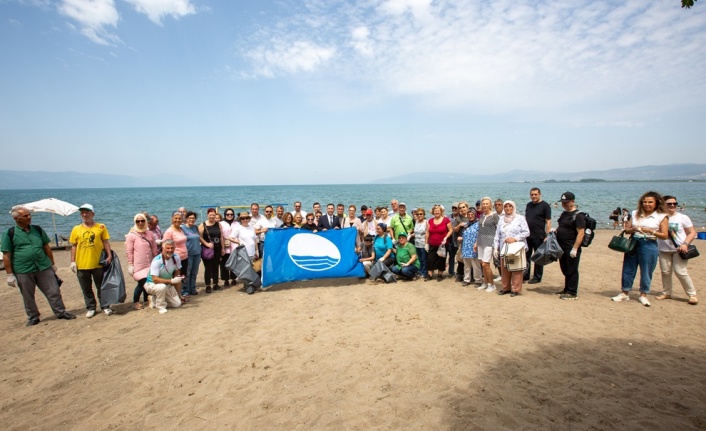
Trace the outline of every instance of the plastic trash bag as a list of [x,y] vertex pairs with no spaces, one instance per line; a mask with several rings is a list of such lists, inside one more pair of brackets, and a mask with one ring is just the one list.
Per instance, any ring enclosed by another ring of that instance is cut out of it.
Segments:
[[557,261],[562,257],[563,251],[560,247],[554,232],[550,232],[547,236],[547,238],[536,250],[529,259],[536,264],[544,266]]
[[387,283],[397,282],[396,276],[392,272],[382,261],[377,261],[370,269],[369,273],[372,280],[377,280],[375,279],[381,278]]
[[105,265],[107,255],[104,249],[101,255],[101,263],[104,265],[103,269],[103,280],[100,287],[101,293],[100,298],[101,308],[106,308],[113,304],[124,303],[126,299],[126,290],[125,281],[120,263],[116,253],[111,250],[112,258],[110,264]]
[[262,286],[261,278],[255,270],[244,246],[238,246],[226,262],[226,267],[235,274],[238,282],[245,283],[246,287],[259,288]]

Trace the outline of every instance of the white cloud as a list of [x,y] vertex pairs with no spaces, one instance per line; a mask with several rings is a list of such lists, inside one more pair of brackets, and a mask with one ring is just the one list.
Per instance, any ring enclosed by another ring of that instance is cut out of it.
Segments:
[[147,15],[150,20],[155,23],[161,25],[163,17],[170,16],[176,19],[185,16],[196,13],[196,9],[190,0],[124,0],[133,6],[137,12]]
[[119,19],[119,15],[113,0],[63,0],[58,7],[59,12],[73,19],[79,23],[81,27],[80,32],[96,43],[107,45],[118,40],[116,36],[107,31],[105,27],[111,27],[116,28]]
[[[591,124],[617,121],[606,116],[619,114],[618,124],[640,123],[651,112],[679,109],[701,103],[706,97],[706,83],[702,83],[706,54],[702,42],[706,36],[706,14],[700,9],[683,10],[671,2],[647,2],[639,0],[562,2],[526,0],[496,0],[488,3],[471,0],[371,0],[354,4],[340,2],[326,9],[317,1],[305,3],[298,14],[287,16],[258,32],[250,48],[243,49],[255,74],[269,76],[318,71],[325,63],[331,72],[330,78],[343,81],[341,85],[366,82],[370,92],[384,91],[393,96],[413,97],[423,106],[452,107],[463,106],[486,111],[544,110],[562,113],[569,107],[582,112]],[[299,59],[298,50],[311,54]]]

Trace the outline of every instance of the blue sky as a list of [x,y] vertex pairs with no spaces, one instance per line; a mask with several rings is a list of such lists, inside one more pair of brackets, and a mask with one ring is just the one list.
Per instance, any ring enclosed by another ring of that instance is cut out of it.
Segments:
[[706,105],[706,3],[682,10],[678,0],[571,1],[513,0],[475,1],[388,0],[350,1],[125,0],[0,0],[0,140],[2,147],[0,169],[95,172],[140,176],[155,174],[204,179],[211,184],[265,184],[356,183],[412,172],[496,173],[520,169],[564,172],[686,162],[706,164]]

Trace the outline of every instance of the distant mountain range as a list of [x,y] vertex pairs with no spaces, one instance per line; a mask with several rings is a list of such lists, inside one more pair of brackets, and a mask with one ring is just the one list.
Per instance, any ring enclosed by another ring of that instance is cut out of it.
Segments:
[[689,180],[700,181],[706,181],[706,164],[671,164],[667,165],[655,165],[597,171],[569,172],[560,172],[516,170],[496,174],[484,175],[478,175],[443,172],[422,172],[378,179],[372,183],[395,184],[411,184],[469,183],[526,182],[542,182],[589,181],[593,180],[604,181],[663,181],[674,180],[685,181]]
[[[516,182],[589,181],[593,180],[606,181],[651,181],[684,180],[706,181],[706,164],[671,164],[669,165],[656,165],[598,171],[570,172],[560,172],[517,170],[502,173],[486,175],[475,175],[445,172],[422,172],[378,179],[372,183],[395,184],[418,184]],[[153,176],[139,177],[122,175],[70,172],[23,171],[0,170],[0,189],[44,189],[89,188],[156,187],[223,185],[215,184],[199,183],[190,178],[170,176]]]

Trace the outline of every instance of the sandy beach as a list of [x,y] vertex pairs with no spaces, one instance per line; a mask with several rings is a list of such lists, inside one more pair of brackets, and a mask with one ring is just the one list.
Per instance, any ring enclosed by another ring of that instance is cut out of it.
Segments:
[[[133,310],[130,302],[135,282],[128,280],[128,302],[114,306],[115,314],[87,319],[79,286],[69,267],[69,251],[55,251],[66,308],[79,317],[72,321],[56,320],[40,291],[36,299],[43,317],[41,323],[28,329],[19,291],[4,284],[0,292],[0,317],[2,350],[0,420],[2,430],[218,430],[403,430],[551,430],[588,429],[701,430],[706,428],[706,304],[704,255],[692,261],[688,267],[703,303],[690,307],[676,278],[673,300],[657,301],[652,297],[661,290],[659,267],[655,272],[649,309],[632,300],[621,304],[609,301],[619,290],[622,256],[606,247],[614,231],[599,231],[593,244],[582,253],[579,301],[561,301],[554,293],[564,287],[558,263],[547,266],[542,284],[524,285],[524,293],[516,298],[478,291],[450,280],[385,284],[351,278],[282,284],[249,296],[239,286],[195,297],[191,302],[162,316],[155,309]],[[112,243],[126,270],[124,243]],[[706,243],[697,240],[696,245],[706,252]]]

